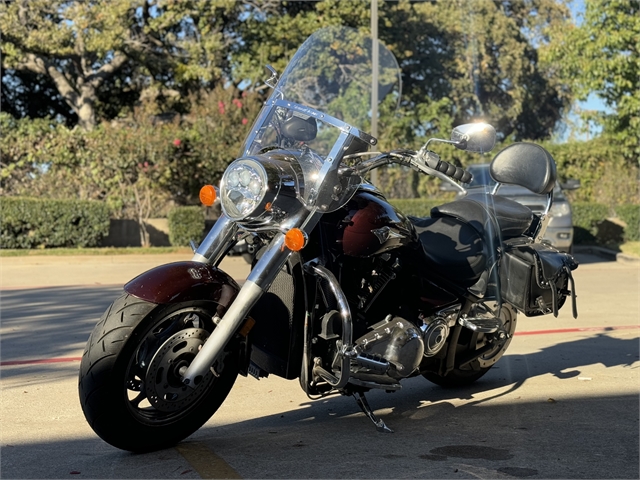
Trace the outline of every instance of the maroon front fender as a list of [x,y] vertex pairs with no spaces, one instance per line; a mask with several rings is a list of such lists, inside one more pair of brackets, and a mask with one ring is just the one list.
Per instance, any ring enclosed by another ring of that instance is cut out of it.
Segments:
[[239,285],[227,274],[215,267],[198,262],[184,261],[159,266],[140,275],[129,282],[124,286],[124,290],[130,294],[146,301],[158,304],[167,304],[187,301],[202,300],[214,301],[226,309],[232,303],[240,289]]

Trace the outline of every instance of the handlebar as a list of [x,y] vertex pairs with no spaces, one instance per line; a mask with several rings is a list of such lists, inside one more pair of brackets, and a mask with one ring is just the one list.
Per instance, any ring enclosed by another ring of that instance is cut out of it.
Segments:
[[446,161],[442,161],[437,154],[427,151],[425,157],[425,162],[429,167],[463,183],[469,183],[473,177],[471,173]]
[[438,155],[428,150],[424,155],[411,150],[396,150],[387,153],[383,153],[373,158],[363,162],[355,167],[359,174],[364,174],[374,169],[387,164],[396,163],[410,167],[428,174],[432,174],[436,172],[463,183],[469,183],[473,177],[471,173],[446,161],[442,161]]

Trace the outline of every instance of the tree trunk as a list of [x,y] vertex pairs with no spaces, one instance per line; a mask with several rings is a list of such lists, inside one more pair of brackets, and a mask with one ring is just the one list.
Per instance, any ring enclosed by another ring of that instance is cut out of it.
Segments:
[[78,98],[75,107],[70,104],[78,116],[78,124],[83,130],[88,131],[92,130],[97,124],[95,107],[96,89],[88,85],[84,85],[82,88],[82,93]]

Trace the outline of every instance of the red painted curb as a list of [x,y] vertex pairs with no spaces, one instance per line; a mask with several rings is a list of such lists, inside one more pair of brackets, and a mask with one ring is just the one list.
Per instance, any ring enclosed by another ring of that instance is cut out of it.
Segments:
[[626,325],[624,326],[617,326],[595,327],[582,327],[566,328],[542,330],[516,332],[513,336],[528,335],[543,335],[547,334],[570,333],[584,332],[603,331],[603,332],[610,331],[618,330],[639,329],[640,325]]
[[[640,325],[625,325],[621,326],[591,327],[580,327],[542,330],[515,332],[514,336],[539,335],[566,333],[591,332],[598,331],[604,332],[618,330],[623,330],[640,329]],[[81,357],[70,357],[66,358],[37,359],[29,360],[24,360],[6,361],[0,362],[0,366],[13,366],[24,365],[45,364],[62,363],[77,362],[81,361]]]
[[61,363],[76,362],[81,360],[81,357],[71,357],[67,358],[62,358],[40,359],[26,360],[6,361],[0,362],[0,366],[30,365],[33,364],[42,364]]

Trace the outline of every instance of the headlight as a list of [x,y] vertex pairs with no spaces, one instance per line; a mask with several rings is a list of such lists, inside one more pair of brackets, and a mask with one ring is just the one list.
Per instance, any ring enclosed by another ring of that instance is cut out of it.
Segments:
[[564,201],[559,201],[553,203],[550,210],[550,215],[555,217],[566,216],[571,214],[571,210],[568,202]]
[[[251,215],[261,204],[265,196],[268,186],[268,178],[264,167],[258,162],[252,159],[244,158],[235,161],[229,165],[222,178],[220,191],[221,195],[221,205],[224,212],[229,218],[235,221],[239,221]],[[253,216],[260,215],[261,211]]]

